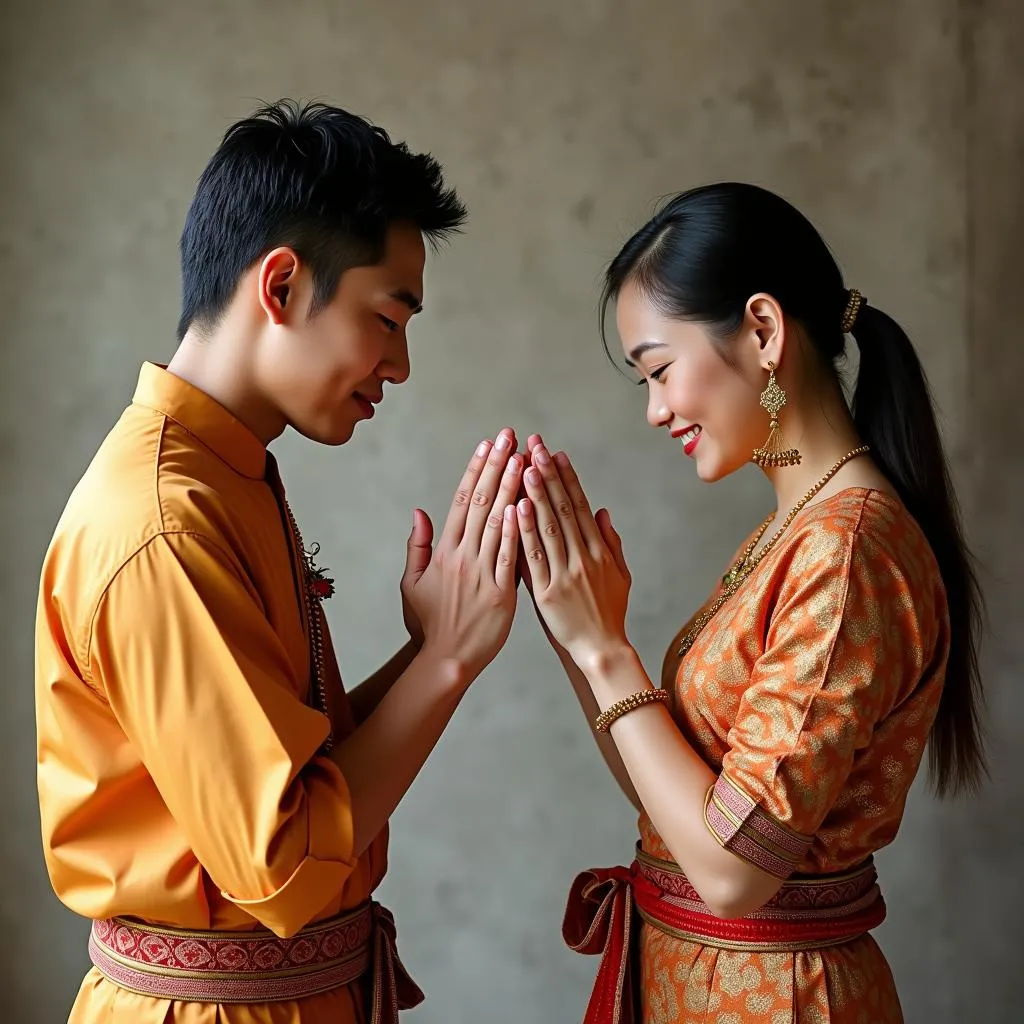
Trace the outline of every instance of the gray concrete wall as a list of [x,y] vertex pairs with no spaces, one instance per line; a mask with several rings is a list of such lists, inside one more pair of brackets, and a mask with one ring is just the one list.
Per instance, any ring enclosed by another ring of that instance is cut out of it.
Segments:
[[[0,186],[0,307],[3,311],[0,628],[8,662],[0,721],[0,913],[4,1022],[47,1024],[63,1020],[86,963],[85,928],[53,899],[42,867],[34,786],[31,641],[37,570],[68,489],[131,394],[139,362],[171,354],[178,299],[176,240],[194,181],[225,126],[261,99],[320,96],[364,113],[441,159],[472,209],[470,231],[428,269],[428,313],[415,328],[413,377],[350,449],[318,452],[288,436],[277,447],[305,535],[319,539],[341,588],[329,611],[344,669],[355,682],[400,642],[397,588],[410,509],[420,503],[440,517],[470,446],[508,421],[571,450],[595,499],[613,509],[636,580],[630,632],[651,666],[770,499],[754,471],[706,489],[670,444],[645,427],[641,397],[606,366],[594,331],[600,267],[661,194],[713,178],[746,178],[784,192],[819,224],[855,285],[902,321],[917,341],[937,394],[991,600],[992,635],[984,654],[993,713],[994,784],[975,802],[940,807],[918,786],[897,844],[879,858],[891,914],[879,937],[893,964],[910,1022],[1017,1021],[1022,998],[1020,792],[1008,753],[1020,730],[1022,648],[1013,618],[1021,596],[1022,342],[1019,321],[1024,15],[1014,0],[866,2],[695,0],[522,0],[513,4],[348,1],[175,3],[60,2],[4,6],[0,36],[5,104]],[[505,653],[476,685],[394,823],[393,867],[382,894],[398,913],[403,957],[430,997],[413,1021],[567,1023],[579,1018],[596,964],[563,950],[558,932],[565,891],[577,868],[627,859],[634,835],[632,813],[606,776],[569,690],[525,606]]]

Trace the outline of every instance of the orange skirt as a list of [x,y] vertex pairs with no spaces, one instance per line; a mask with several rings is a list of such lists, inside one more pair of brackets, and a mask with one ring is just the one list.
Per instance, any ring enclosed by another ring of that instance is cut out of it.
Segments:
[[749,952],[721,949],[675,938],[646,924],[640,929],[639,950],[641,1017],[643,1024],[862,1024],[902,1024],[903,1017],[890,968],[876,943],[868,934],[847,943],[818,950],[787,952]]
[[640,852],[631,867],[585,871],[573,884],[562,932],[571,949],[602,956],[584,1024],[697,1024],[901,1024],[902,1017],[890,970],[868,931],[884,920],[885,908],[871,861],[844,875],[789,879],[766,906],[742,919],[727,921],[713,916],[676,864]]

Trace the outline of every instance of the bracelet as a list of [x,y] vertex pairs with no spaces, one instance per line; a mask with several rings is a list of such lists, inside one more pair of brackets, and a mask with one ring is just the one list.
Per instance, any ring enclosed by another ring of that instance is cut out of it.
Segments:
[[598,716],[594,722],[594,729],[601,733],[607,733],[614,722],[622,716],[648,703],[668,701],[670,694],[666,689],[649,688],[632,694],[613,704]]

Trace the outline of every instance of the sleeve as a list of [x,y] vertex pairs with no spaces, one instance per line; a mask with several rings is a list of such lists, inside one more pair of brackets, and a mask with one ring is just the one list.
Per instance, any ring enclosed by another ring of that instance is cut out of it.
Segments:
[[869,744],[876,725],[890,712],[904,672],[902,646],[915,643],[915,620],[905,575],[880,545],[858,533],[846,534],[817,523],[780,570],[785,574],[766,627],[766,643],[739,704],[720,775],[708,795],[705,812],[706,824],[721,845],[778,878],[787,879],[806,855],[815,834],[841,794],[859,752]]
[[351,804],[346,782],[332,761],[316,755],[329,730],[323,715],[304,704],[284,648],[265,616],[259,598],[218,545],[194,534],[167,534],[156,537],[123,566],[101,599],[92,625],[88,665],[170,812],[187,837],[199,861],[223,894],[281,937],[294,934],[340,892],[354,867]]

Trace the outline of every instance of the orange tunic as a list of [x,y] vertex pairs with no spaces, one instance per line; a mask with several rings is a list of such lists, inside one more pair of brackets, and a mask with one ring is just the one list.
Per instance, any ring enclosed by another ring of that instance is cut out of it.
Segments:
[[[850,869],[893,840],[938,707],[949,644],[948,612],[938,567],[923,533],[898,501],[878,491],[847,489],[804,510],[776,546],[708,624],[680,663],[676,651],[683,629],[666,656],[663,685],[673,693],[672,713],[687,739],[720,776],[717,791],[727,797],[726,814],[707,816],[720,843],[777,875],[818,876]],[[644,1024],[820,1024],[891,1024],[903,1018],[888,965],[871,936],[815,952],[737,952],[680,940],[644,924],[639,940]],[[640,823],[643,850],[664,859],[672,857],[645,814]]]
[[[261,441],[211,398],[161,368],[145,364],[134,399],[100,449],[68,502],[44,561],[37,618],[36,673],[39,796],[46,863],[57,896],[86,919],[126,916],[183,929],[248,930],[263,926],[282,936],[364,902],[386,870],[386,830],[361,857],[354,858],[350,794],[337,766],[317,753],[329,731],[326,717],[309,706],[310,656],[297,587],[301,565],[285,530],[277,475]],[[363,995],[346,988],[272,1007],[174,1003],[121,990],[93,970],[85,979],[70,1018],[73,1024],[235,1024],[361,1021]],[[330,642],[324,644],[328,694],[336,737],[354,728]]]

